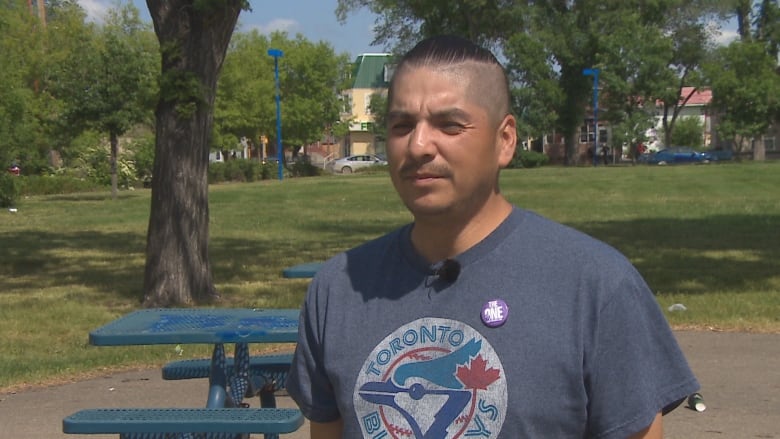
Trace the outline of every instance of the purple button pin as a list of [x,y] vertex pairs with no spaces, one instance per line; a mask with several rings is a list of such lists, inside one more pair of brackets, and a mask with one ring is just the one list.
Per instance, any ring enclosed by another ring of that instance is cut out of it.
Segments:
[[509,312],[509,308],[505,301],[501,299],[495,299],[487,302],[483,307],[481,315],[481,318],[484,324],[494,328],[500,326],[506,322]]

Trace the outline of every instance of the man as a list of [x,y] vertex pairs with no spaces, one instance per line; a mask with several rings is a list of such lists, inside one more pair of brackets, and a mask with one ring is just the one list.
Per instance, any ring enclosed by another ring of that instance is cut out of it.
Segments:
[[573,230],[511,205],[499,192],[498,175],[514,156],[517,124],[510,111],[507,77],[492,53],[457,37],[434,37],[420,43],[399,62],[388,93],[388,161],[393,184],[415,222],[328,260],[313,280],[301,313],[300,336],[287,388],[311,423],[311,438],[451,438],[471,436],[493,438],[661,438],[662,415],[699,387],[649,289],[627,260],[610,247]]

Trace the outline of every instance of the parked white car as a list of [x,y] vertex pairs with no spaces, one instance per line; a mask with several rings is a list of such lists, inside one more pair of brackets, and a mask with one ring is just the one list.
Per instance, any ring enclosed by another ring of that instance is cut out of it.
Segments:
[[328,164],[328,166],[333,172],[337,172],[347,174],[351,173],[357,170],[379,165],[387,165],[387,162],[385,158],[377,155],[369,154],[362,154],[358,155],[353,155],[338,159]]

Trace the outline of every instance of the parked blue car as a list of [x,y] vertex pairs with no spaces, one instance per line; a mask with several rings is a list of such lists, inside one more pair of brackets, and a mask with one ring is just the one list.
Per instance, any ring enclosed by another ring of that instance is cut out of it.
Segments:
[[732,160],[734,154],[731,149],[723,148],[713,148],[715,149],[710,149],[705,152],[711,157],[712,161],[725,161]]
[[686,163],[708,163],[717,160],[707,152],[701,152],[689,147],[670,147],[654,153],[643,154],[638,160],[641,163],[656,164],[660,165]]

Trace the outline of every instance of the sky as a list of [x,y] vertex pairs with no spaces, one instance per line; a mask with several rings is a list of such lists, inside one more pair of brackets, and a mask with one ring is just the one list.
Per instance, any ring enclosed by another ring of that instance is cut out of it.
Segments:
[[[351,13],[344,24],[339,23],[335,14],[337,0],[250,0],[253,11],[242,11],[239,17],[240,31],[250,31],[256,28],[262,35],[279,30],[288,32],[292,38],[299,32],[313,42],[324,41],[330,43],[338,54],[346,52],[353,58],[363,53],[371,53],[384,52],[383,48],[369,45],[373,37],[372,30],[374,15],[365,10]],[[115,5],[115,0],[78,0],[80,5],[85,9],[91,19],[99,21],[108,9]],[[718,43],[727,44],[736,38],[735,23],[729,23],[721,32]],[[151,22],[145,0],[131,0],[140,11],[144,19]]]
[[[346,52],[353,58],[363,53],[372,53],[383,52],[382,47],[372,47],[370,43],[372,39],[373,14],[365,10],[350,14],[343,25],[336,19],[335,11],[338,0],[250,0],[252,11],[242,11],[239,17],[240,31],[250,31],[256,28],[262,35],[278,30],[288,32],[292,38],[299,33],[313,42],[324,41],[330,43],[338,54]],[[92,20],[99,21],[106,11],[115,6],[115,0],[77,0]],[[133,4],[139,9],[143,18],[147,21],[151,21],[145,0],[132,0]]]

